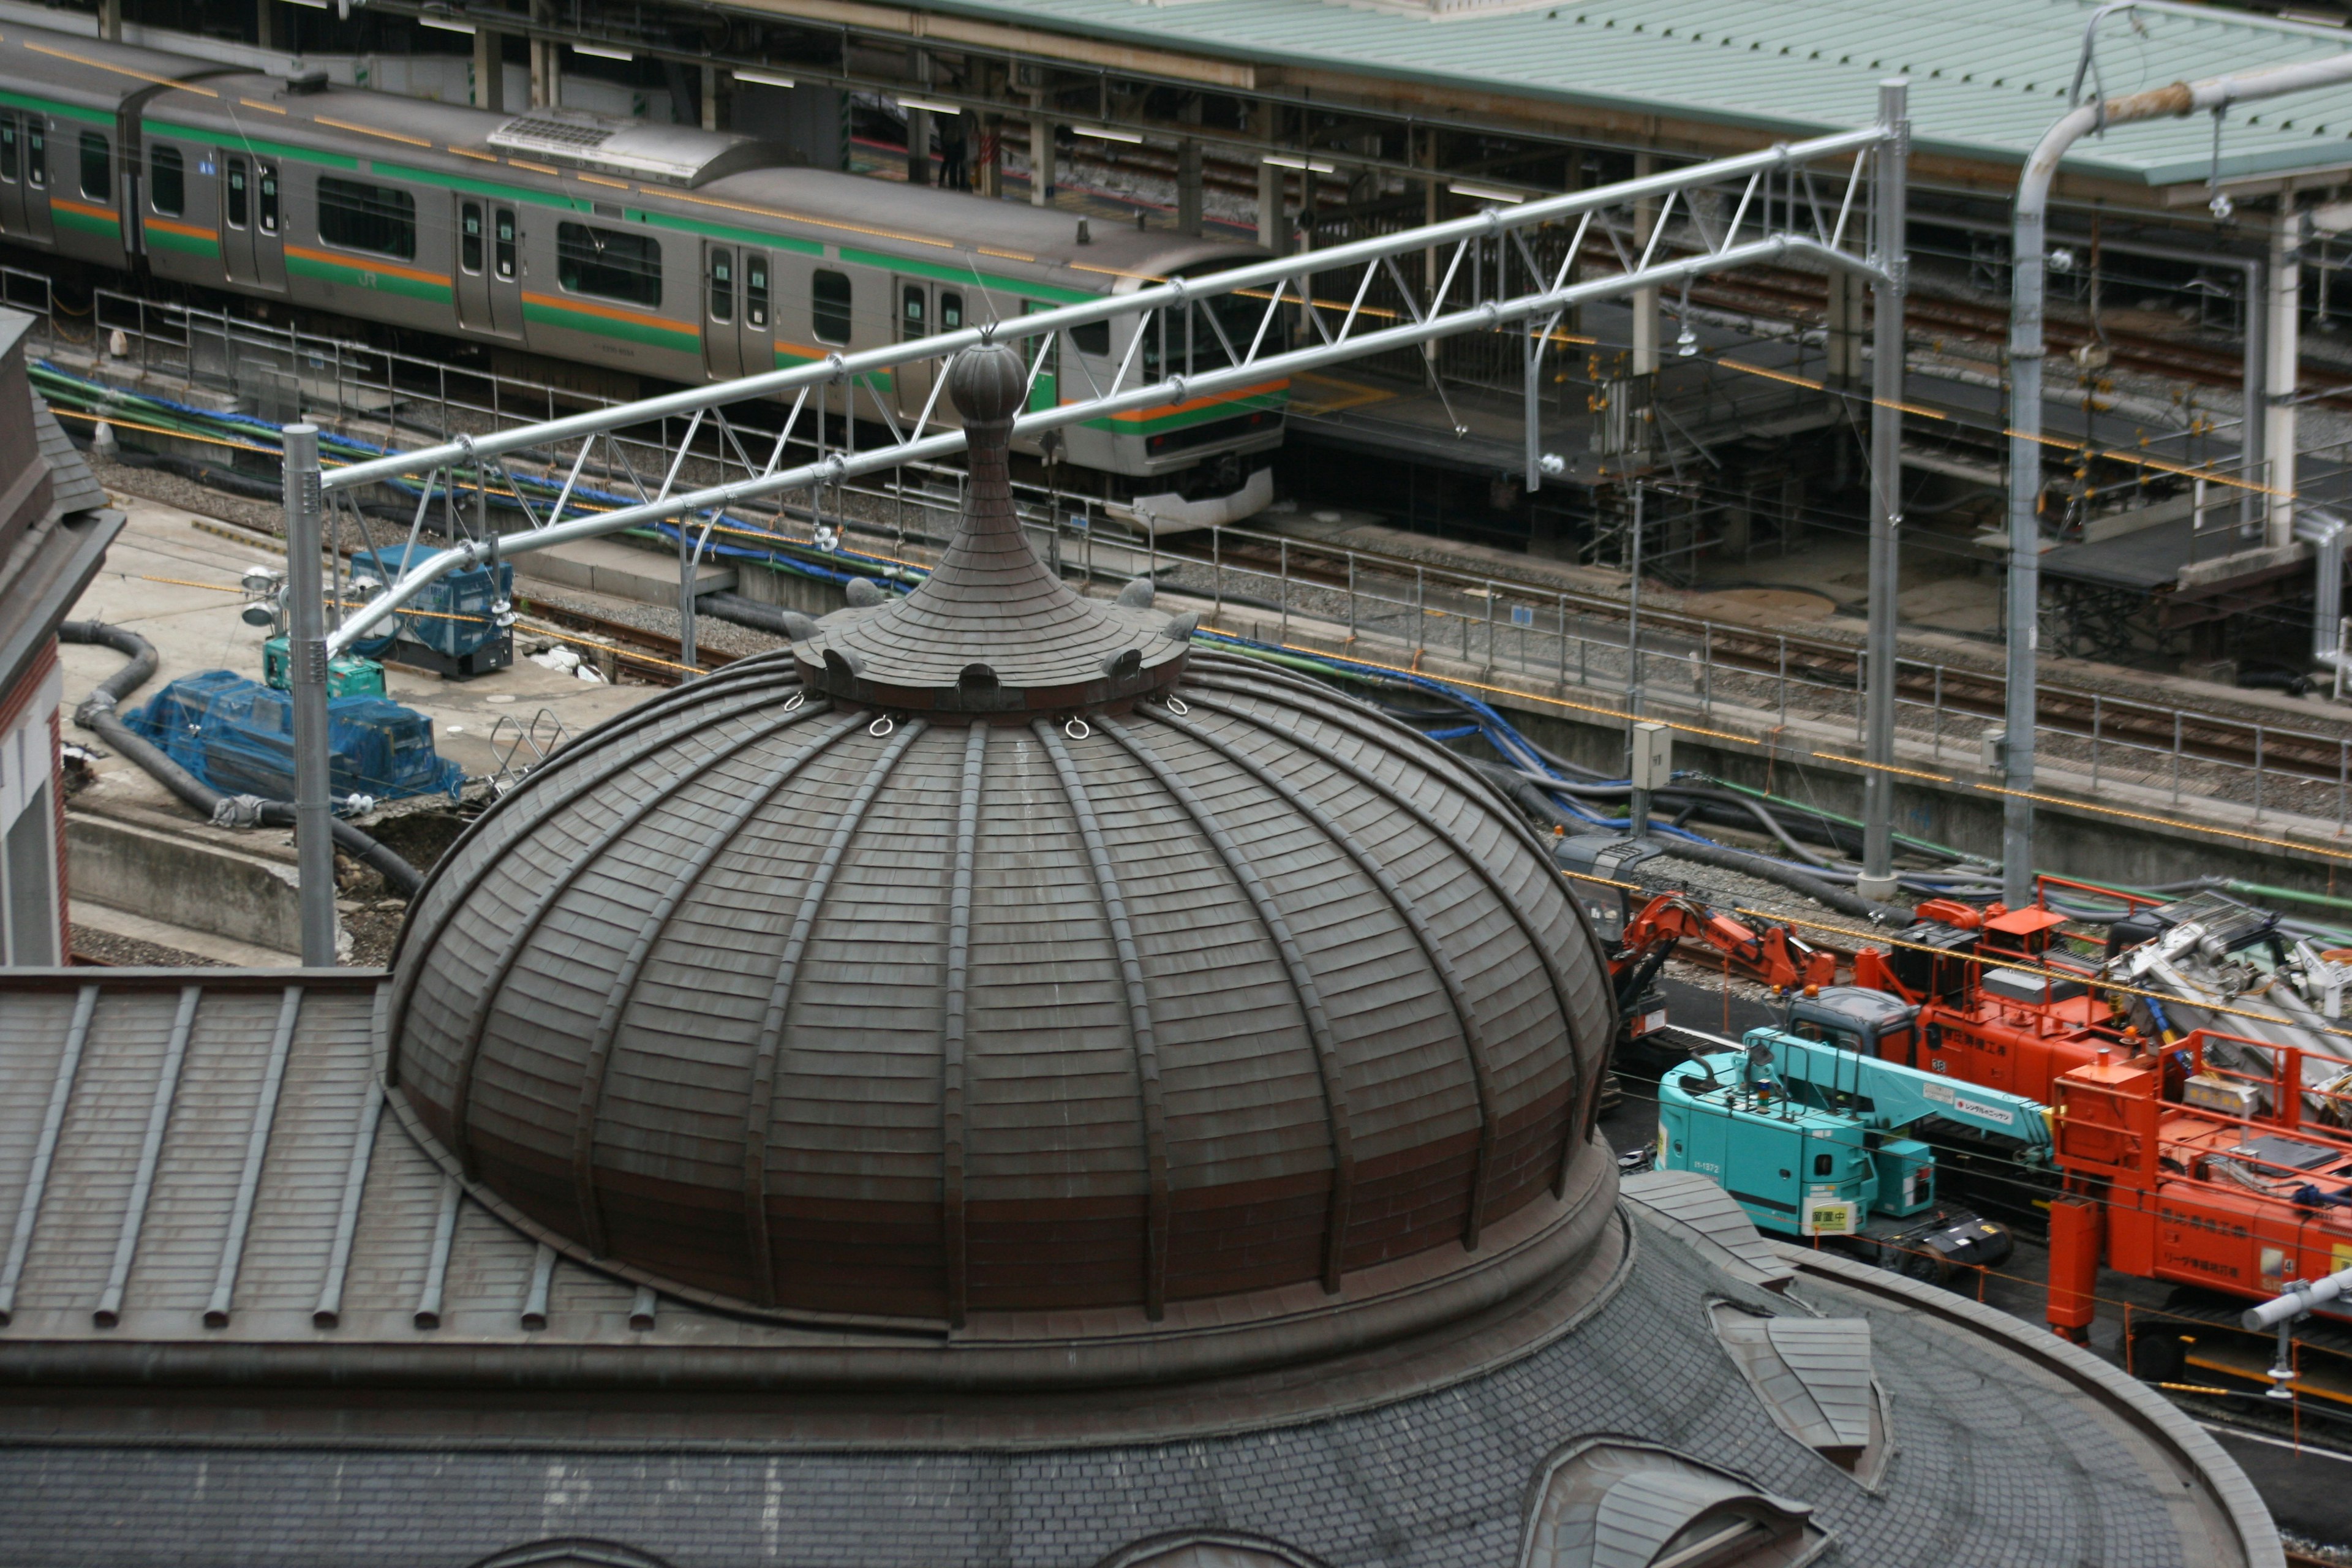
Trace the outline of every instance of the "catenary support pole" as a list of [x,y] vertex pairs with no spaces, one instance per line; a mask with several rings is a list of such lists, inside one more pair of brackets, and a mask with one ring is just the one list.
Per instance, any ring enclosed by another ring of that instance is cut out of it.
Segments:
[[283,477],[289,595],[289,658],[294,737],[296,837],[301,959],[306,967],[332,967],[336,955],[336,919],[330,772],[327,686],[328,665],[320,568],[322,500],[317,426],[300,422],[284,428]]
[[1874,765],[1865,777],[1864,869],[1855,889],[1864,898],[1891,902],[1897,889],[1892,866],[1896,675],[1898,661],[1899,531],[1902,521],[1902,408],[1906,352],[1907,81],[1898,79],[1881,83],[1880,117],[1890,134],[1874,154],[1879,160],[1873,184],[1876,263],[1887,280],[1875,289],[1870,477],[1872,501],[1869,544],[1868,642],[1865,758]]
[[2274,215],[2268,250],[2263,341],[2265,395],[2261,404],[2262,450],[2266,461],[2259,473],[2268,487],[2263,543],[2276,548],[2294,541],[2297,476],[2300,290],[2304,236],[2300,217],[2284,196],[2281,210]]
[[[2047,211],[2059,164],[2074,143],[2088,133],[2135,122],[2223,110],[2231,105],[2352,81],[2352,52],[2190,83],[2176,82],[2118,99],[2080,104],[2053,122],[2030,156],[2019,184],[2013,220],[2011,333],[2010,342],[2010,536],[2006,625],[2008,636],[2003,871],[2004,900],[2013,905],[2029,900],[2032,893],[2034,755],[2034,724],[2038,714],[2037,671],[2043,340]],[[2244,427],[2250,441],[2263,424],[2260,407],[2250,403]]]

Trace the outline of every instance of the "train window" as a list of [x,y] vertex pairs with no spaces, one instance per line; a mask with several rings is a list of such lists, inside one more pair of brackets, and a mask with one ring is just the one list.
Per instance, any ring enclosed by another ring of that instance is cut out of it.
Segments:
[[244,160],[232,158],[228,162],[226,197],[226,221],[231,227],[240,229],[247,228],[249,222],[249,197],[247,167]]
[[1097,321],[1072,328],[1069,334],[1074,347],[1079,352],[1094,357],[1108,358],[1110,353],[1110,325],[1108,321]]
[[483,208],[479,203],[467,202],[461,205],[460,245],[460,266],[467,274],[478,274],[482,270],[484,257]]
[[518,228],[514,209],[502,207],[496,211],[495,253],[497,276],[501,279],[513,280],[517,275]]
[[942,331],[952,331],[961,329],[963,324],[963,300],[959,292],[942,290],[939,297],[939,329]]
[[926,334],[926,291],[921,285],[903,285],[901,300],[901,342],[919,338]]
[[175,147],[159,144],[151,151],[150,192],[151,207],[158,214],[177,216],[184,213],[185,198],[184,161],[182,153]]
[[819,342],[845,345],[851,340],[853,321],[853,284],[848,275],[838,271],[820,269],[812,274],[812,332]]
[[92,200],[108,201],[111,199],[110,150],[107,138],[101,132],[85,131],[79,138],[79,188],[82,195]]
[[753,329],[766,329],[770,321],[770,285],[767,257],[748,251],[744,258],[744,321]]
[[47,188],[48,182],[46,156],[46,129],[37,115],[27,115],[26,121],[26,163],[27,183],[35,187]]
[[723,323],[733,320],[735,287],[732,251],[726,247],[713,247],[709,250],[709,307],[711,321]]
[[[279,186],[278,171],[273,165],[257,165],[258,228],[262,233],[274,235],[279,230]],[[412,258],[415,253],[413,212],[414,201],[404,193],[383,189],[380,194],[397,197],[399,201],[408,204],[409,218],[406,249],[387,249],[386,253]]]
[[[415,199],[406,191],[321,174],[317,186],[318,230],[320,240],[346,248],[411,259],[416,255]],[[261,170],[261,227],[267,232],[276,226],[276,172],[265,165]]]
[[564,289],[655,307],[662,302],[662,284],[659,242],[653,237],[567,222],[558,225],[558,279]]
[[0,183],[14,184],[18,183],[19,153],[19,132],[17,118],[12,113],[0,112]]

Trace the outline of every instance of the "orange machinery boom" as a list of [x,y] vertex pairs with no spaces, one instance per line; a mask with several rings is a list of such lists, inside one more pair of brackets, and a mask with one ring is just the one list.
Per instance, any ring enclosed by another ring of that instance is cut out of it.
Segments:
[[1727,956],[1742,972],[1778,990],[1830,984],[1834,980],[1836,954],[1806,942],[1786,925],[1755,926],[1732,914],[1710,909],[1685,895],[1673,894],[1657,896],[1626,925],[1622,939],[1623,964],[1638,963],[1657,943],[1670,940],[1705,944]]

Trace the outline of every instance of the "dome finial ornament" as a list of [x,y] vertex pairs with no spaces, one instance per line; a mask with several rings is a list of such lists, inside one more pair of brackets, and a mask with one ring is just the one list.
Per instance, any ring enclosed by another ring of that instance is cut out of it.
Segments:
[[[948,367],[946,391],[967,432],[970,474],[965,508],[949,544],[930,574],[903,598],[878,602],[861,593],[793,644],[793,655],[807,685],[842,700],[966,720],[1126,708],[1145,695],[1173,687],[1190,657],[1192,620],[1156,611],[1146,595],[1123,595],[1116,604],[1084,597],[1039,560],[1017,512],[1009,470],[1013,426],[1033,391],[1022,353],[1011,344],[988,341],[961,352]],[[991,681],[966,679],[975,666],[993,672]]]

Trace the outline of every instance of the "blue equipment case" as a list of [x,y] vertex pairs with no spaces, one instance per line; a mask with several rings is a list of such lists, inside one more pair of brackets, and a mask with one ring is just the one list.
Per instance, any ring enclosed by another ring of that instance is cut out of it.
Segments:
[[[290,695],[222,669],[173,680],[146,705],[124,714],[128,725],[215,790],[274,800],[291,800],[294,791]],[[358,794],[385,799],[439,793],[457,799],[465,777],[457,763],[438,758],[429,718],[382,696],[333,697],[329,702],[331,793],[339,797]]]
[[[378,657],[398,663],[430,669],[446,677],[464,679],[511,666],[513,659],[511,629],[499,623],[497,606],[511,602],[514,572],[510,563],[503,562],[453,572],[425,587],[397,617],[398,631],[392,647]],[[436,552],[436,545],[402,543],[355,554],[352,565],[362,572],[376,565],[395,578],[413,558],[420,562]]]

